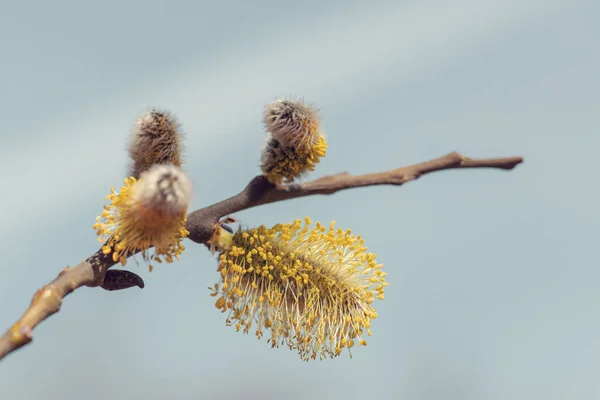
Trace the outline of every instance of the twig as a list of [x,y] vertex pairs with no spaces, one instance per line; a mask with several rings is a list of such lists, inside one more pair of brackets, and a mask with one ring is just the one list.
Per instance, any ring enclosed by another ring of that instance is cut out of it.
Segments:
[[222,217],[237,212],[262,205],[312,195],[329,195],[345,189],[382,185],[394,185],[399,186],[429,173],[450,169],[475,168],[488,168],[510,170],[524,161],[521,157],[513,157],[493,159],[472,159],[455,152],[441,157],[425,162],[383,172],[360,175],[352,175],[345,173],[323,177],[306,183],[276,186],[267,181],[265,177],[260,175],[251,180],[244,190],[238,194],[208,207],[197,210],[188,215],[187,229],[191,232],[188,238],[197,243],[202,243],[206,241],[212,236],[214,224]]
[[[489,168],[510,170],[523,161],[522,157],[516,157],[493,159],[472,159],[455,152],[442,157],[389,171],[355,176],[345,173],[325,177],[305,183],[277,186],[270,183],[261,175],[255,177],[239,194],[210,206],[189,213],[186,227],[190,232],[189,239],[197,243],[205,243],[211,238],[217,222],[224,216],[261,205],[318,194],[329,195],[345,189],[379,185],[400,185],[416,179],[425,174],[443,170],[465,168]],[[28,309],[23,315],[0,339],[0,360],[10,353],[24,346],[32,341],[32,329],[45,319],[59,311],[63,298],[78,288],[84,286],[92,287],[99,286],[107,290],[119,290],[135,286],[144,287],[143,281],[135,273],[120,270],[108,271],[115,264],[110,256],[106,256],[100,250],[75,267],[63,269],[57,278],[36,292]]]

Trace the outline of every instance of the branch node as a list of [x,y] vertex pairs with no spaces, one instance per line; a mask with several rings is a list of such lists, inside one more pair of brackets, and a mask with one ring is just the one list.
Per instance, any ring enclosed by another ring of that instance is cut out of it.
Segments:
[[12,327],[10,331],[11,335],[10,339],[13,345],[20,347],[24,346],[32,341],[32,332],[31,328],[22,324],[20,320]]

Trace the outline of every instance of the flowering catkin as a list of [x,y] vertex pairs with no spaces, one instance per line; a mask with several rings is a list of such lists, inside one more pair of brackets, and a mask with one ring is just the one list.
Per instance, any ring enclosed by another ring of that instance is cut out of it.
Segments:
[[181,127],[178,121],[169,111],[165,110],[152,109],[143,113],[138,119],[133,129],[128,150],[131,160],[130,175],[138,179],[141,174],[149,169],[155,164],[170,164],[179,167],[182,165],[182,138]]
[[314,170],[315,166],[326,154],[327,144],[321,130],[318,112],[314,107],[299,100],[279,99],[266,105],[263,117],[267,132],[267,139],[261,155],[261,170],[268,180],[274,184],[289,183],[309,172]]
[[367,253],[361,237],[334,227],[333,221],[328,230],[319,223],[309,230],[311,222],[307,216],[303,227],[298,219],[292,224],[279,224],[269,229],[263,226],[255,229],[241,230],[227,239],[228,247],[221,251],[218,270],[222,276],[212,289],[212,296],[218,296],[215,306],[223,312],[228,312],[226,323],[247,334],[253,328],[257,337],[261,338],[266,331],[270,333],[269,342],[273,348],[285,344],[290,348],[297,351],[303,360],[339,356],[344,348],[351,349],[355,344],[366,345],[363,335],[365,330],[371,336],[370,321],[378,316],[371,304],[376,299],[384,299],[385,274],[381,269],[383,265],[375,263],[375,254]]
[[[94,226],[100,242],[106,242],[102,249],[104,254],[112,254],[113,260],[125,265],[127,257],[140,250],[145,261],[171,262],[185,249],[181,242],[189,233],[185,228],[186,216],[192,194],[192,185],[185,173],[173,165],[156,164],[142,174],[139,180],[133,177],[125,178],[125,184],[118,193],[111,187],[111,193],[106,199],[112,201],[97,218]],[[153,247],[153,253],[149,254],[150,247]]]

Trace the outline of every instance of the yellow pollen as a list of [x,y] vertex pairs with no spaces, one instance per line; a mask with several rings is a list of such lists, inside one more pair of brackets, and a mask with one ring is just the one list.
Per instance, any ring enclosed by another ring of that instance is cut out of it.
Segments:
[[160,263],[164,261],[169,263],[178,258],[185,248],[181,242],[190,233],[185,229],[186,217],[186,210],[176,215],[166,213],[162,210],[147,207],[132,199],[132,190],[138,181],[134,177],[125,178],[125,184],[117,194],[111,187],[111,194],[106,198],[110,201],[110,205],[106,206],[94,225],[99,241],[106,243],[101,249],[103,254],[108,255],[112,253],[113,262],[120,262],[124,267],[128,257],[140,251],[144,260],[149,264],[149,269],[152,270],[151,262],[155,261]]
[[295,179],[311,171],[314,171],[321,158],[326,156],[327,143],[322,135],[320,136],[314,145],[307,148],[302,148],[296,149],[292,147],[285,147],[281,146],[265,150],[267,155],[263,160],[261,167],[262,171],[270,182],[275,184],[290,183]]

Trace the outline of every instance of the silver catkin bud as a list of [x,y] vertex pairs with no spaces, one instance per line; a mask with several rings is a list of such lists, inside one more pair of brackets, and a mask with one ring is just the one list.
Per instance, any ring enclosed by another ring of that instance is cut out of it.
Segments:
[[150,169],[154,164],[170,164],[180,168],[182,164],[182,137],[181,126],[175,117],[168,110],[150,109],[142,114],[137,120],[133,129],[128,150],[131,160],[130,175],[136,178],[140,177],[142,173]]
[[302,100],[296,100],[280,98],[275,101],[267,104],[264,110],[263,121],[267,130],[273,138],[286,147],[292,147],[296,149],[308,149],[315,145],[322,135],[318,110],[313,105],[307,104]]

